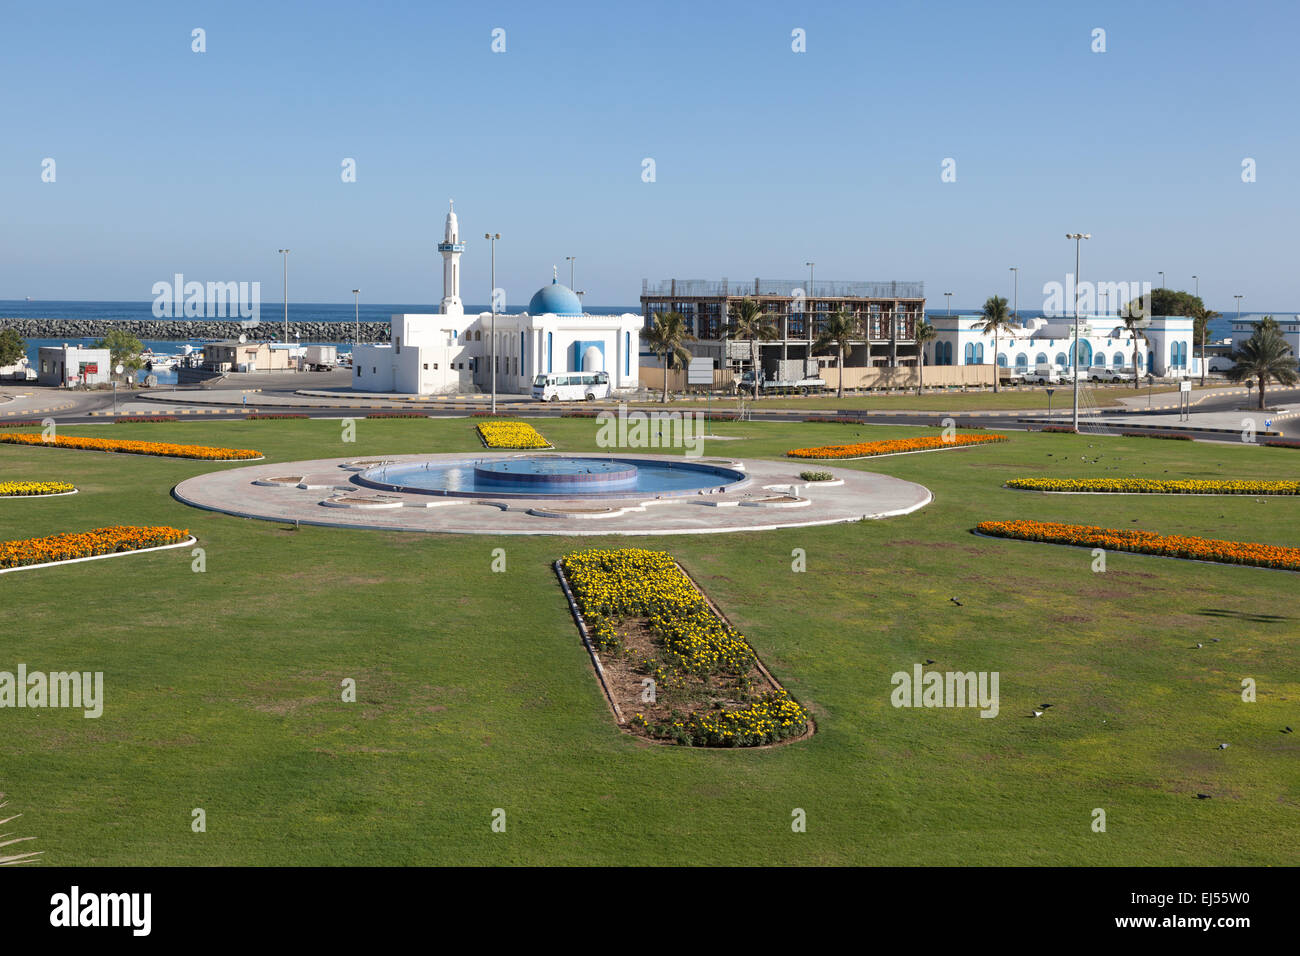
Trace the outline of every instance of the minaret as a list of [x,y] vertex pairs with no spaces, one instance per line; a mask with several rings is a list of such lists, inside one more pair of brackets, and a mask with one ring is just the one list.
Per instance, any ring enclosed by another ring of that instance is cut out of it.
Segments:
[[444,292],[440,310],[442,314],[463,315],[463,306],[459,293],[459,259],[466,246],[460,241],[458,222],[454,209],[454,201],[449,200],[450,207],[446,218],[444,240],[437,247],[444,260]]

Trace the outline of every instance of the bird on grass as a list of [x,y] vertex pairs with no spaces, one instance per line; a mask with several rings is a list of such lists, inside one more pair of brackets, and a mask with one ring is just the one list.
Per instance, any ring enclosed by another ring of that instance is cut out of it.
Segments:
[[1199,793],[1195,797],[1202,800],[1209,799],[1213,796],[1209,794]]
[[1217,749],[1223,750],[1228,749],[1229,745],[1229,744],[1225,743],[1221,743]]
[[957,606],[965,606],[955,597],[950,597],[949,601]]
[[1203,643],[1198,642],[1195,646],[1198,649],[1203,648]]
[[926,659],[925,664],[928,665],[933,665],[936,661],[932,659]]
[[1286,726],[1283,732],[1286,733],[1292,733],[1294,732],[1292,727],[1290,726]]
[[1043,703],[1039,705],[1039,706],[1044,709],[1044,710],[1053,706],[1051,703]]
[[1031,717],[1036,718],[1043,716],[1044,712],[1040,710],[1033,710]]

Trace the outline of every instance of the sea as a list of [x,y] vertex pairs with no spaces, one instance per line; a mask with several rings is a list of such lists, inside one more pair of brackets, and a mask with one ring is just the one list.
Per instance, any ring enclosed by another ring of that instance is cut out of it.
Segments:
[[[153,319],[153,301],[121,302],[78,300],[0,300],[0,318],[50,319],[145,320]],[[435,312],[438,305],[427,303],[360,304],[358,312],[354,310],[354,303],[291,303],[289,307],[289,321],[353,322],[357,317],[361,323],[388,323],[393,314]],[[42,346],[65,344],[89,345],[92,339],[27,339],[27,355],[33,367],[37,367],[37,350]],[[147,340],[142,343],[156,354],[178,354],[186,343],[197,347],[202,341]],[[1214,341],[1230,337],[1234,313],[1214,320],[1209,328],[1209,340]],[[589,313],[603,315],[641,312],[640,304],[622,306],[584,306]],[[263,324],[274,329],[282,321],[283,313],[270,308],[263,314]],[[160,384],[173,384],[176,380],[175,371],[161,370],[155,373]],[[351,342],[301,342],[302,345],[334,345],[343,350],[350,350]],[[491,311],[489,305],[467,305],[466,313]],[[1024,318],[1043,317],[1044,312],[1021,309],[1019,314]],[[1280,312],[1242,314],[1243,319],[1266,314],[1294,314],[1294,309]],[[945,309],[927,310],[927,315],[933,317],[949,314]],[[979,309],[958,309],[954,314],[969,315],[978,313]],[[505,314],[516,314],[523,311],[523,307],[503,309]],[[150,372],[141,370],[141,381]]]

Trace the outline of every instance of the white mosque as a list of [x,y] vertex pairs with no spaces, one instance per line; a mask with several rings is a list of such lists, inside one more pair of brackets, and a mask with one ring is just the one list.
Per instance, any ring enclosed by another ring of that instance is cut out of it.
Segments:
[[[460,256],[465,250],[453,204],[446,217],[444,240],[437,247],[443,258],[443,296],[438,313],[392,315],[390,344],[355,346],[353,356],[353,388],[359,391],[429,395],[484,391],[491,387],[492,312],[466,315],[460,295]],[[614,392],[638,387],[639,336],[644,322],[641,314],[593,315],[584,313],[578,296],[553,276],[552,283],[537,290],[523,314],[496,314],[496,388],[499,393],[527,393],[538,375],[568,372],[605,372]]]

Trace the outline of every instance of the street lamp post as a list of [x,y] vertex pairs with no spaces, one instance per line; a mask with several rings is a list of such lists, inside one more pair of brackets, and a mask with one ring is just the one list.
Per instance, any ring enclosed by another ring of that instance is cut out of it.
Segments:
[[1075,293],[1074,311],[1075,315],[1074,330],[1073,365],[1073,429],[1077,433],[1079,425],[1079,339],[1080,335],[1079,312],[1079,270],[1081,241],[1092,238],[1090,234],[1078,233],[1066,234],[1066,238],[1076,241],[1076,267],[1074,277]]
[[1158,275],[1160,276],[1160,288],[1165,288],[1165,273],[1162,271],[1158,271]]
[[945,296],[947,305],[946,306],[946,315],[951,315],[951,296],[954,294],[951,292],[946,292],[942,294]]
[[809,285],[805,299],[805,321],[808,344],[808,357],[812,356],[813,332],[813,318],[812,301],[815,263],[810,261],[804,264],[810,269]]
[[[491,297],[490,302],[491,318],[490,322],[491,354],[491,410],[494,415],[497,409],[496,400],[496,391],[497,343],[495,329],[495,320],[497,309],[495,278],[495,241],[500,238],[500,234],[485,233],[485,239],[489,240],[491,253]],[[569,257],[571,262],[573,257]]]
[[1013,308],[1013,316],[1018,322],[1018,267],[1010,267],[1010,271],[1014,273],[1013,299],[1014,303]]
[[284,265],[283,270],[284,320],[284,340],[287,347],[289,336],[289,331],[287,312],[287,257],[290,251],[288,248],[278,250],[284,257],[283,261]]
[[574,289],[574,263],[576,259],[576,256],[565,256],[570,265],[570,289]]
[[[355,324],[354,347],[354,351],[359,342],[359,289],[353,289],[354,299],[354,314]],[[354,357],[354,366],[355,364],[355,355]]]

